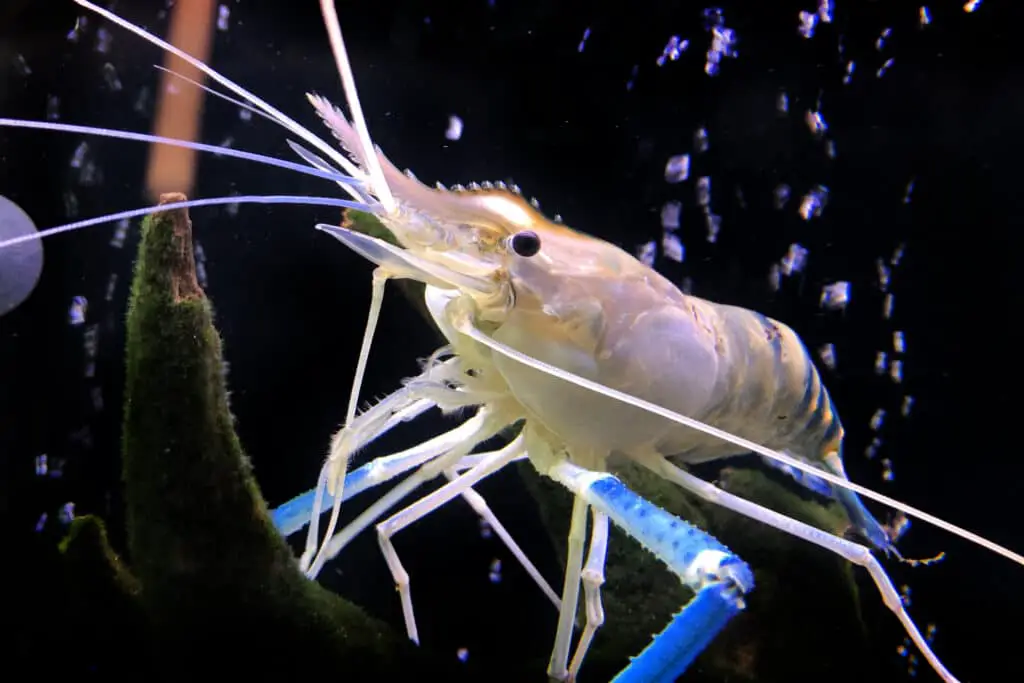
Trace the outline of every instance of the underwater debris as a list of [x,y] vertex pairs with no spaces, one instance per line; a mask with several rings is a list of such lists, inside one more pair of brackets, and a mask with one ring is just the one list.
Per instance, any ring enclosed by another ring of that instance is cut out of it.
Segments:
[[888,367],[888,354],[884,351],[877,352],[874,365],[875,373],[881,375],[887,371]]
[[682,262],[684,258],[685,252],[684,246],[678,236],[674,234],[666,232],[663,236],[662,241],[662,249],[664,256],[668,259],[678,263]]
[[122,83],[116,69],[110,62],[103,64],[102,71],[104,81],[109,89],[113,92],[118,92],[123,88]]
[[13,66],[17,74],[22,77],[27,77],[32,74],[32,70],[29,66],[24,56],[20,54],[16,54],[13,59]]
[[876,39],[875,44],[875,48],[877,51],[881,51],[884,49],[886,40],[891,36],[892,32],[891,28],[887,27],[881,32],[880,36]]
[[705,153],[709,148],[709,140],[707,131],[705,127],[701,127],[694,133],[694,151],[697,153]]
[[60,99],[55,94],[47,97],[46,114],[46,120],[51,121],[57,121],[60,117]]
[[818,15],[814,13],[806,11],[801,11],[798,15],[798,32],[803,38],[808,39],[813,38],[818,21]]
[[804,220],[809,220],[820,216],[827,204],[829,192],[827,188],[821,185],[817,185],[806,194],[801,201],[799,209],[799,213]]
[[652,240],[642,244],[637,248],[636,253],[637,259],[649,267],[653,266],[657,253],[657,246],[655,241]]
[[657,67],[664,66],[667,60],[675,61],[679,58],[681,54],[687,50],[689,46],[689,40],[681,40],[678,35],[672,35],[669,39],[664,48],[662,53],[656,60]]
[[909,417],[912,408],[914,403],[914,399],[911,395],[907,395],[903,397],[901,408],[901,414],[904,418]]
[[66,502],[61,508],[59,516],[60,523],[65,525],[70,524],[75,518],[75,504],[72,502]]
[[591,32],[590,27],[586,28],[580,41],[578,45],[578,52],[581,54],[584,50],[586,42],[590,36]]
[[69,309],[69,323],[73,326],[84,324],[88,307],[88,300],[83,296],[74,296]]
[[789,247],[786,254],[782,258],[779,264],[781,268],[781,273],[786,276],[794,275],[792,274],[802,272],[806,265],[809,251],[798,243],[792,243]]
[[710,243],[715,243],[721,230],[721,225],[722,221],[721,216],[710,212],[705,209],[705,213],[707,233],[707,241]]
[[892,316],[894,305],[894,295],[891,293],[887,293],[885,297],[883,303],[883,319],[890,319]]
[[850,300],[850,283],[846,281],[840,281],[823,286],[820,298],[820,306],[832,310],[840,310],[845,309]]
[[661,210],[661,224],[663,229],[667,231],[673,231],[680,228],[680,216],[682,209],[682,203],[678,201],[669,201],[664,204]]
[[101,54],[106,54],[109,52],[111,43],[113,39],[112,35],[105,27],[101,27],[97,29],[96,40],[95,50]]
[[89,23],[87,16],[79,16],[76,20],[75,24],[65,37],[69,42],[76,43],[87,28]]
[[836,362],[835,347],[833,343],[828,343],[819,348],[819,356],[826,367],[833,370],[836,368]]
[[736,48],[737,38],[735,30],[725,26],[723,11],[719,8],[713,7],[704,10],[705,28],[711,33],[711,43],[706,54],[705,73],[713,77],[718,75],[722,58],[727,57],[734,58],[738,56]]
[[903,377],[903,361],[898,359],[892,362],[890,368],[890,377],[896,384],[902,383]]
[[788,202],[791,195],[791,188],[785,184],[780,184],[773,190],[773,202],[775,210],[782,210]]
[[805,115],[805,122],[814,137],[819,138],[823,136],[828,131],[828,126],[820,112],[816,111],[808,110]]
[[502,567],[501,559],[494,559],[489,568],[489,579],[491,583],[500,583],[502,579],[501,571]]
[[706,207],[710,205],[711,179],[709,176],[703,176],[697,179],[696,188],[696,199],[699,206]]

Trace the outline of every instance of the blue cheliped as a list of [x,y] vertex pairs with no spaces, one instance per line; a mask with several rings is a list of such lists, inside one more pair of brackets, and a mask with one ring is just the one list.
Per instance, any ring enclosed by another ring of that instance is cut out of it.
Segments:
[[697,656],[712,642],[729,620],[742,609],[742,603],[737,600],[731,587],[723,583],[714,583],[705,587],[676,615],[665,629],[637,656],[632,659],[628,667],[613,679],[613,683],[671,683],[681,676]]
[[[697,594],[670,623],[614,680],[618,683],[672,683],[714,639],[729,620],[744,608],[743,595],[754,587],[753,574],[747,565],[713,537],[640,497],[616,478],[609,475],[594,481],[583,495],[592,506],[603,512],[661,560]],[[701,558],[710,551],[718,558],[714,574],[707,573]]]

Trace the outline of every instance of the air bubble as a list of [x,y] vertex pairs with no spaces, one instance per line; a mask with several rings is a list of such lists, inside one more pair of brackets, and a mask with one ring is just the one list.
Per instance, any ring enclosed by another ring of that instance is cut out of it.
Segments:
[[662,240],[662,249],[665,257],[678,263],[683,261],[685,254],[684,246],[679,238],[675,234],[669,233],[664,233]]
[[113,92],[119,92],[123,87],[120,79],[114,66],[110,62],[103,64],[102,71],[104,81],[109,89]]
[[845,281],[840,281],[824,286],[820,298],[820,305],[824,308],[832,310],[844,310],[850,301],[850,283]]
[[460,139],[463,133],[464,128],[464,124],[461,118],[455,115],[449,115],[448,124],[445,134],[446,139],[450,141],[456,141]]
[[673,184],[679,183],[688,180],[690,168],[690,156],[687,154],[672,156],[668,160],[665,167],[665,178],[668,183]]
[[86,318],[86,314],[88,307],[88,300],[83,296],[74,296],[69,309],[69,323],[74,326],[83,324]]

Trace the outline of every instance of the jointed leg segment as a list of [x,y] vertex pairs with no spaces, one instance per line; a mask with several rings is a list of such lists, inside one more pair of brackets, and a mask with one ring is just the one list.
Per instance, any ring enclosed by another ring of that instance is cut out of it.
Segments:
[[605,579],[605,566],[609,528],[609,518],[603,513],[591,508],[593,525],[587,559],[581,574],[581,579],[584,591],[586,622],[569,668],[569,681],[575,680],[598,628],[602,626],[605,618],[600,591]]
[[[570,604],[574,613],[581,569],[573,554],[573,542],[582,526],[580,510],[589,507],[617,524],[665,563],[697,595],[670,624],[616,679],[617,683],[671,683],[707,645],[728,621],[744,607],[743,595],[753,588],[753,576],[746,564],[711,536],[651,504],[630,490],[612,475],[584,469],[563,460],[551,467],[546,474],[568,488],[576,496],[567,565],[567,574],[560,625],[549,671],[549,675],[568,675],[558,670],[558,663],[564,664],[565,638],[562,625],[566,620],[571,628],[571,618],[564,616]],[[604,541],[598,535],[587,566],[597,565]],[[597,618],[599,605],[596,601],[597,576],[589,580],[595,598],[589,601]],[[595,630],[599,619],[591,620],[588,608],[588,629]],[[595,516],[595,525],[601,521]]]
[[518,456],[523,450],[523,440],[520,436],[502,449],[486,454],[481,460],[480,464],[377,525],[378,540],[387,563],[398,588],[402,604],[403,612],[409,638],[418,644],[419,638],[414,615],[408,576],[391,541],[391,536],[437,509],[456,497],[470,491],[472,486],[488,476],[498,471]]

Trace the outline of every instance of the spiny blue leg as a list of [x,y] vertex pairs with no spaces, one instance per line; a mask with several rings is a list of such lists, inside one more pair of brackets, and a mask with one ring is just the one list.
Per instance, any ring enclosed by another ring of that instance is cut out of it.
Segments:
[[693,661],[711,642],[730,619],[742,609],[736,598],[734,587],[724,583],[713,583],[706,586],[678,613],[664,630],[621,672],[614,678],[612,683],[637,683],[644,682],[671,683],[681,676]]
[[[458,427],[408,449],[391,455],[378,457],[365,465],[347,473],[343,490],[342,501],[417,467],[438,456],[469,438],[480,428],[482,418],[478,415]],[[315,487],[270,511],[273,523],[280,533],[286,537],[299,531],[311,521],[317,491]],[[318,515],[333,508],[334,497],[324,489]],[[386,402],[382,402],[370,410],[388,409]],[[369,412],[363,415],[370,416]]]
[[[421,464],[425,459],[419,451],[414,451],[393,456],[376,459],[346,474],[342,497],[343,502],[360,493]],[[295,497],[270,511],[271,518],[275,526],[282,535],[287,537],[299,531],[310,522],[315,500],[316,489],[312,489]],[[318,515],[329,510],[334,506],[334,496],[325,490]]]
[[[299,495],[275,508],[270,510],[270,515],[273,523],[282,536],[287,537],[299,531],[309,523],[314,505],[316,490],[315,488]],[[366,469],[369,463],[347,475],[343,492],[343,501],[356,493],[350,488],[354,482],[353,478],[356,473]],[[334,503],[334,496],[325,490],[323,496],[320,513],[330,510]],[[365,472],[362,478],[365,482]]]
[[661,560],[695,592],[696,596],[670,623],[662,633],[615,678],[615,683],[672,683],[708,645],[729,620],[744,607],[743,595],[753,589],[753,574],[744,562],[711,536],[643,499],[610,474],[589,471],[563,461],[550,469],[547,474],[567,487],[593,507],[607,516]]

